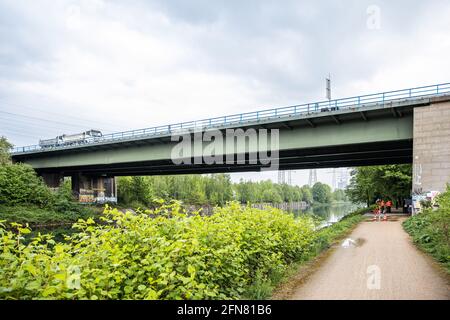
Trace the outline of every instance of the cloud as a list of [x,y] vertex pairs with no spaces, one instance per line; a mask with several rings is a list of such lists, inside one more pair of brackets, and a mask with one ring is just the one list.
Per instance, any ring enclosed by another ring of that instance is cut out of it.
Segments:
[[[450,38],[450,3],[443,1],[329,1],[325,4],[314,1],[134,1],[14,1],[2,0],[0,4],[0,134],[6,134],[16,145],[33,144],[40,138],[95,127],[107,132],[130,129],[319,100],[324,98],[324,77],[331,72],[334,98],[448,81]],[[372,5],[380,9],[379,29],[368,29],[367,21],[370,17],[366,9]]]

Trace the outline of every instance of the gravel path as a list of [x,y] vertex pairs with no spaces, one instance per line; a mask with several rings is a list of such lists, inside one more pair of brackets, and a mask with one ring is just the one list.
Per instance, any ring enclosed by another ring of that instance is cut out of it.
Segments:
[[360,223],[347,239],[342,242],[310,277],[302,284],[294,290],[291,299],[445,299],[450,300],[450,286],[448,280],[448,276],[443,273],[430,258],[418,250],[412,243],[408,234],[403,230],[401,223],[405,218],[389,217],[390,221],[380,222],[367,221]]

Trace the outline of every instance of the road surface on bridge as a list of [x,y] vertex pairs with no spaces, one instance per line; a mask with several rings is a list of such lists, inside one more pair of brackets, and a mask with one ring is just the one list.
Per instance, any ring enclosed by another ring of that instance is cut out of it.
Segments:
[[346,240],[340,242],[339,244],[314,272],[297,287],[292,290],[290,299],[450,299],[450,288],[447,275],[440,270],[432,259],[417,249],[412,242],[410,237],[403,229],[401,223],[405,218],[389,217],[390,221],[384,222],[365,221],[359,224]]

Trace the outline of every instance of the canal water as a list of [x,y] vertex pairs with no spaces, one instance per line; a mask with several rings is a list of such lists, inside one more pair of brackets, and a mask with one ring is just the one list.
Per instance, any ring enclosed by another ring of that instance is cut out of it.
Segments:
[[299,210],[292,210],[295,216],[299,216],[308,215],[312,216],[318,219],[320,223],[319,227],[322,227],[330,225],[339,221],[344,217],[349,214],[361,207],[359,205],[351,203],[338,203],[336,204],[325,205],[317,206],[312,206]]

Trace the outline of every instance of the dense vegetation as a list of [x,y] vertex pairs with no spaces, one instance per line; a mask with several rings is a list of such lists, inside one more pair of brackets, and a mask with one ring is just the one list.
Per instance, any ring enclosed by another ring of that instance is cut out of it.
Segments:
[[377,198],[390,199],[396,204],[401,202],[405,198],[409,198],[411,193],[412,173],[411,164],[404,164],[402,165],[387,165],[355,168],[351,173],[352,177],[346,192],[350,200],[356,203],[361,202],[366,203],[368,206],[376,201]]
[[185,215],[178,203],[169,205],[162,205],[158,209],[137,214],[121,213],[114,209],[106,209],[100,225],[91,219],[81,220],[73,226],[80,231],[67,237],[65,242],[55,242],[50,235],[39,235],[31,243],[23,244],[23,235],[31,231],[27,228],[15,224],[17,232],[7,231],[4,225],[0,226],[0,239],[2,250],[0,254],[0,298],[13,299],[45,298],[50,299],[127,299],[203,299],[259,297],[269,294],[260,288],[270,288],[271,281],[279,278],[289,264],[307,259],[325,247],[338,236],[359,220],[362,216],[352,217],[322,231],[315,232],[313,222],[308,218],[297,219],[277,209],[260,210],[232,203],[222,208],[217,208],[213,216]]
[[118,179],[118,200],[122,205],[134,207],[147,207],[154,204],[154,199],[163,199],[167,201],[174,199],[180,200],[187,204],[206,205],[223,205],[229,201],[236,200],[242,203],[269,203],[298,202],[303,201],[309,204],[316,203],[330,203],[334,201],[346,201],[346,196],[342,189],[332,192],[328,185],[318,182],[311,189],[308,185],[301,187],[274,183],[270,180],[255,182],[241,180],[239,183],[233,183],[228,174],[216,174],[212,175],[189,175],[144,177],[140,176],[130,177],[122,177]]
[[80,218],[93,215],[93,211],[74,202],[72,198],[70,185],[66,183],[56,192],[52,192],[30,166],[23,164],[13,164],[4,157],[4,161],[0,166],[0,219],[14,222],[36,224],[45,224],[54,223],[73,222]]
[[[118,182],[118,196],[120,204],[128,208],[145,208],[157,206],[159,198],[166,201],[179,200],[188,205],[199,205],[222,206],[228,202],[237,200],[241,203],[270,203],[275,204],[286,202],[327,203],[334,201],[346,201],[345,195],[342,190],[337,190],[332,194],[330,187],[319,182],[312,187],[306,186],[301,187],[274,183],[269,180],[260,182],[242,181],[233,184],[228,174],[217,174],[213,175],[188,175],[140,177],[119,177]],[[65,181],[64,185],[56,192],[49,189],[30,166],[23,164],[11,164],[9,152],[11,145],[3,136],[0,140],[0,219],[22,223],[39,224],[64,223],[94,215],[92,208],[78,204],[73,200],[69,181]]]
[[437,209],[429,208],[418,214],[411,217],[402,224],[404,228],[412,237],[414,242],[422,249],[434,257],[438,261],[443,264],[450,274],[450,185],[447,185],[447,191],[438,196],[437,201],[439,207]]
[[148,206],[154,203],[154,199],[166,199],[164,200],[178,199],[189,204],[196,204],[201,205],[205,204],[222,205],[228,201],[233,200],[233,195],[232,184],[229,175],[221,174],[211,176],[191,175],[163,176],[145,176],[122,177],[118,178],[118,199],[121,204],[128,205],[135,207],[142,206]]
[[323,204],[327,203],[331,203],[333,200],[333,195],[331,189],[331,187],[327,185],[320,182],[318,182],[314,184],[312,188],[313,200],[316,202]]
[[[10,163],[8,152],[10,146],[4,138],[0,143],[0,235],[0,298],[7,299],[128,299],[171,299],[266,298],[290,264],[306,260],[318,253],[359,220],[361,216],[353,217],[317,232],[311,217],[296,218],[280,210],[269,208],[263,210],[240,205],[249,202],[270,202],[274,203],[295,201],[316,202],[342,201],[345,197],[341,191],[332,192],[328,186],[318,183],[312,188],[276,184],[269,181],[232,183],[229,175],[144,177],[125,177],[119,179],[119,194],[123,204],[143,204],[155,209],[126,214],[109,208],[94,221],[92,209],[73,202],[69,180],[57,192],[51,191],[28,165]],[[196,212],[187,214],[177,200],[166,206],[163,199],[179,199],[188,204],[206,204],[219,205],[211,216],[201,216]],[[27,225],[58,224],[76,221],[69,233],[63,229],[47,234],[32,230]]]

